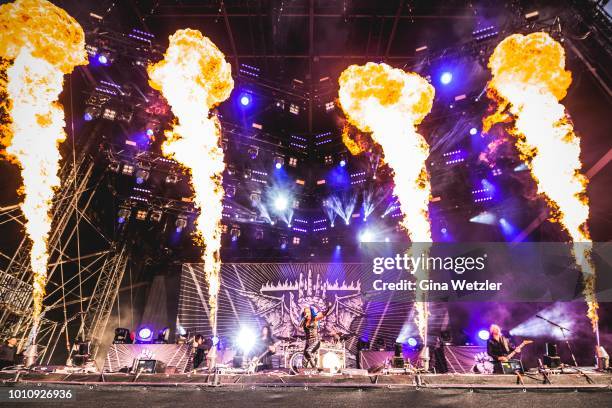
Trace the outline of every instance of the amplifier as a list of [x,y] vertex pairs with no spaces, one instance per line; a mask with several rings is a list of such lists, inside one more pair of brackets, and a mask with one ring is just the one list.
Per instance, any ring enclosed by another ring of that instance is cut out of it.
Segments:
[[166,363],[159,360],[147,359],[140,359],[136,361],[136,362],[133,368],[133,372],[138,373],[164,373],[166,368]]
[[561,360],[559,356],[552,356],[546,355],[544,356],[543,357],[543,363],[546,367],[551,368],[556,368],[560,366],[561,364]]

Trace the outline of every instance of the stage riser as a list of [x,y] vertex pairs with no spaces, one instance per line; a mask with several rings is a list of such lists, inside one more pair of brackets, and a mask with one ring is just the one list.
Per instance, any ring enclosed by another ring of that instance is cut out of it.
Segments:
[[[321,387],[384,387],[393,386],[427,388],[512,388],[521,387],[517,382],[517,377],[513,375],[428,375],[408,375],[333,376],[271,375],[264,374],[252,375],[227,375],[159,374],[142,374],[137,377],[132,374],[74,374],[70,375],[54,373],[46,374],[34,374],[20,374],[19,381],[39,383],[49,382],[71,384],[85,383],[100,386],[107,384],[144,384],[173,385],[177,386],[193,384],[202,385],[238,386],[245,385],[253,386],[298,387],[302,386]],[[581,388],[612,387],[612,374],[590,374],[591,383],[583,376],[574,374],[550,375],[551,384],[544,384],[543,377],[529,378],[524,376],[523,380],[525,388]],[[4,382],[14,380],[14,375],[0,374],[0,381]]]

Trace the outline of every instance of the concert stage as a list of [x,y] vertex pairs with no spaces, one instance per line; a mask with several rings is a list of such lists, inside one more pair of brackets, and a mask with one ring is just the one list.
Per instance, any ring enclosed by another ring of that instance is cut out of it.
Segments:
[[71,401],[74,405],[83,406],[90,402],[100,406],[159,406],[170,403],[177,405],[235,406],[239,404],[253,406],[357,406],[380,407],[392,404],[408,404],[421,407],[434,406],[481,406],[492,402],[497,406],[511,406],[545,404],[558,407],[605,406],[612,404],[612,374],[594,372],[586,370],[583,375],[578,373],[554,374],[549,375],[551,384],[544,384],[544,377],[539,374],[522,376],[523,384],[518,383],[515,375],[429,374],[407,375],[291,375],[279,373],[244,375],[142,374],[138,376],[131,374],[62,374],[21,373],[14,382],[16,374],[0,373],[1,387],[61,389],[72,389],[77,398]]

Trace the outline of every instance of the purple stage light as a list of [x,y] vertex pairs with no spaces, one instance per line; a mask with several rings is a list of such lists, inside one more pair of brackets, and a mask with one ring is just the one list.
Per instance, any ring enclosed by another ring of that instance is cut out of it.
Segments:
[[445,71],[447,72],[443,72],[440,77],[440,81],[443,85],[447,85],[451,83],[453,78],[453,76],[451,72]]
[[414,337],[410,337],[407,342],[410,347],[414,347],[416,346],[418,342],[417,341]]
[[144,326],[137,331],[137,340],[138,340],[142,342],[147,342],[152,340],[153,335],[153,331],[150,327]]

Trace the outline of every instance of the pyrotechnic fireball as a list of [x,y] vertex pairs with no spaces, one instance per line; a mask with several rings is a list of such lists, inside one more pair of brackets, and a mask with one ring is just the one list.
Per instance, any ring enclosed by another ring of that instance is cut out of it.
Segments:
[[[423,136],[417,133],[416,127],[431,110],[435,92],[434,88],[423,78],[417,74],[393,68],[385,64],[368,63],[363,66],[351,65],[341,75],[339,81],[340,85],[339,98],[342,108],[350,122],[362,131],[371,132],[372,139],[382,147],[386,162],[394,171],[394,194],[398,197],[403,215],[401,222],[413,243],[431,243],[431,236],[428,209],[430,194],[430,185],[425,165],[426,160],[429,155],[429,147]],[[422,340],[426,337],[427,311],[424,292],[417,291],[417,314],[416,321]],[[420,279],[425,278],[423,270]]]
[[221,127],[216,117],[211,115],[209,110],[229,97],[234,85],[231,73],[231,65],[225,61],[223,53],[206,37],[196,30],[184,29],[172,34],[164,59],[148,68],[151,86],[161,92],[170,104],[177,121],[171,130],[165,132],[167,138],[162,147],[163,154],[175,159],[191,172],[191,181],[195,194],[195,202],[201,212],[196,221],[196,234],[204,246],[203,258],[205,273],[209,287],[209,299],[211,326],[216,334],[216,315],[219,286],[222,204],[224,193],[222,185],[222,174],[225,168],[224,155],[220,145]]
[[580,173],[582,165],[580,161],[580,140],[574,132],[572,124],[559,101],[563,99],[571,82],[571,73],[565,70],[565,55],[563,47],[546,33],[538,32],[525,36],[518,34],[509,36],[497,46],[488,63],[494,78],[489,82],[488,95],[500,105],[497,112],[484,119],[484,130],[488,130],[493,124],[507,120],[509,114],[514,121],[514,128],[509,131],[514,137],[522,159],[526,161],[537,184],[539,193],[545,196],[551,207],[551,219],[558,222],[566,228],[573,242],[576,262],[582,269],[585,285],[584,293],[588,306],[588,315],[595,331],[597,326],[597,303],[594,292],[595,275],[590,260],[591,242],[586,223],[589,215],[589,208],[586,192],[587,178]]
[[77,22],[63,10],[45,0],[18,0],[0,7],[0,56],[6,60],[6,83],[1,83],[8,96],[5,107],[12,122],[3,125],[0,129],[7,156],[21,167],[24,200],[21,207],[26,220],[26,232],[32,242],[30,262],[33,273],[33,320],[37,328],[45,290],[48,256],[47,242],[52,222],[49,213],[55,188],[61,183],[58,175],[60,156],[58,146],[66,137],[64,130],[64,112],[57,99],[63,88],[63,77],[76,67],[87,63],[83,30]]

